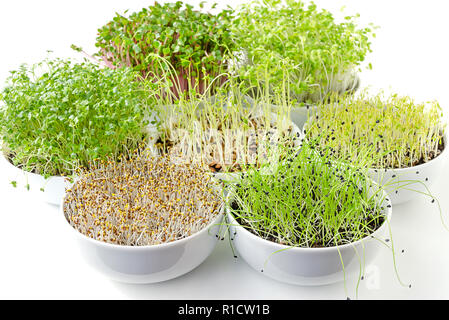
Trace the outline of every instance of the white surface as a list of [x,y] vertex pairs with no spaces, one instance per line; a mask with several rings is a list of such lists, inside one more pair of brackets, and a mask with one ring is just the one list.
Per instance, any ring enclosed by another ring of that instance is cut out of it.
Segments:
[[[126,285],[110,281],[86,265],[78,250],[72,234],[68,233],[57,208],[49,205],[22,189],[13,189],[0,171],[0,191],[2,202],[0,214],[0,298],[5,299],[265,299],[346,299],[343,283],[319,287],[303,287],[276,282],[256,272],[239,259],[234,259],[227,240],[221,241],[210,257],[196,269],[184,276],[170,281],[151,285]],[[370,59],[375,69],[361,73],[362,86],[371,85],[375,88],[393,89],[400,93],[408,94],[419,100],[437,99],[447,112],[449,108],[448,78],[449,70],[447,31],[449,27],[446,2],[439,0],[420,1],[356,0],[316,0],[317,5],[335,11],[345,4],[348,12],[359,12],[364,21],[371,21],[382,27],[377,33]],[[442,227],[437,206],[421,195],[413,201],[393,208],[392,227],[394,245],[397,250],[396,261],[400,278],[412,288],[400,286],[395,274],[391,252],[386,249],[381,251],[374,264],[367,266],[368,272],[359,287],[359,299],[449,299],[449,232]],[[0,82],[5,79],[9,70],[16,68],[23,62],[35,62],[44,57],[47,49],[53,49],[56,56],[75,55],[69,47],[73,43],[93,53],[96,29],[112,17],[114,12],[126,9],[136,10],[148,5],[148,1],[46,1],[16,1],[0,1]],[[449,222],[449,200],[446,195],[449,185],[449,168],[447,162],[437,182],[432,186],[432,190],[439,199],[443,213]],[[348,295],[355,299],[354,283],[347,283]]]
[[29,188],[30,192],[38,193],[40,197],[50,204],[55,205],[59,205],[64,197],[66,189],[71,187],[71,183],[63,177],[59,176],[53,176],[46,179],[44,176],[22,170],[16,167],[5,158],[3,153],[0,153],[0,170],[2,171],[4,179],[8,179],[8,181],[15,181],[17,187],[25,188]]

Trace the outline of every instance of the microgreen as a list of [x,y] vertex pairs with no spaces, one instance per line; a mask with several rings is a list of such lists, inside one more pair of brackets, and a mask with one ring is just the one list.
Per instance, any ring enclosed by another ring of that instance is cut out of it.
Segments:
[[[200,163],[214,172],[231,172],[240,171],[247,165],[258,165],[269,160],[270,155],[277,145],[294,145],[296,140],[302,138],[299,131],[295,132],[292,124],[288,119],[288,108],[278,108],[276,115],[271,109],[271,105],[265,101],[259,99],[248,101],[241,92],[242,87],[235,86],[231,79],[212,97],[207,96],[200,99],[179,100],[178,103],[169,107],[163,106],[159,111],[161,122],[160,128],[161,136],[159,148],[170,152],[172,158],[182,162]],[[172,148],[165,150],[168,143]]]
[[360,165],[343,161],[330,161],[330,149],[322,149],[318,152],[314,143],[308,142],[295,152],[290,152],[285,161],[280,162],[269,174],[263,170],[248,170],[237,184],[230,185],[230,212],[242,226],[264,239],[288,246],[301,247],[331,247],[354,242],[370,235],[381,226],[385,219],[385,199],[382,189],[376,185],[367,177],[365,169]]
[[[372,158],[371,164],[366,164],[373,168],[382,168],[386,169],[411,167],[428,161],[439,155],[443,147],[443,136],[446,129],[442,119],[442,110],[438,102],[434,101],[423,103],[416,103],[412,98],[395,94],[386,97],[381,93],[370,97],[366,92],[361,92],[359,96],[331,97],[328,104],[319,106],[319,115],[315,118],[310,118],[306,126],[307,136],[313,138],[320,137],[320,146],[332,147],[335,153],[341,156],[345,155],[351,159],[356,159],[361,149],[370,146],[375,150],[378,155]],[[322,131],[328,129],[329,134],[323,136]]]
[[[353,86],[347,84],[349,79],[354,79],[357,68],[371,50],[370,37],[374,35],[374,26],[359,28],[357,24],[357,16],[347,16],[340,24],[329,11],[320,10],[312,1],[307,7],[303,1],[289,0],[283,2],[276,0],[267,0],[263,1],[253,1],[238,8],[233,24],[232,30],[239,48],[245,52],[247,60],[239,69],[240,76],[251,85],[262,81],[273,92],[285,95],[293,102],[299,103],[308,102],[314,102],[324,97],[328,92],[337,91],[343,91]],[[287,86],[282,85],[287,82]]]
[[103,158],[107,155],[118,155],[127,150],[132,150],[140,144],[145,136],[145,126],[148,122],[145,117],[151,95],[150,88],[142,88],[140,82],[134,81],[137,75],[130,69],[102,69],[96,65],[88,62],[74,63],[70,60],[54,59],[48,58],[34,65],[22,65],[18,70],[12,71],[6,86],[1,95],[1,100],[4,105],[0,111],[0,133],[3,145],[2,150],[13,164],[25,170],[46,176],[57,175],[72,175],[78,166],[87,166],[90,159]]
[[171,242],[185,238],[207,227],[221,213],[222,201],[218,186],[209,173],[196,166],[175,165],[166,157],[155,157],[144,151],[137,151],[129,157],[121,156],[120,161],[108,160],[95,161],[89,170],[84,170],[72,188],[68,190],[64,203],[64,212],[67,219],[74,228],[83,234],[94,239],[114,244],[131,246],[154,245]]
[[[158,64],[154,59],[154,55],[167,59],[170,65],[175,69],[176,74],[169,80],[175,83],[172,88],[176,95],[192,89],[197,91],[203,92],[212,79],[226,69],[225,54],[234,47],[230,32],[228,27],[233,13],[231,9],[222,10],[216,14],[208,12],[203,12],[204,2],[200,4],[201,10],[195,10],[193,6],[179,1],[173,3],[155,4],[127,16],[118,14],[109,22],[98,30],[98,34],[96,46],[100,48],[99,54],[110,67],[126,65],[140,72],[144,78],[157,79],[164,77],[169,70],[167,66]],[[211,7],[215,8],[216,4]]]

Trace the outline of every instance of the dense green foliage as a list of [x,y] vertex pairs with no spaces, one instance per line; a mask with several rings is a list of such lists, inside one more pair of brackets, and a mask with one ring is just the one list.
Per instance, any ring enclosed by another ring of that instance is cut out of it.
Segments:
[[[203,93],[208,84],[221,72],[226,70],[225,54],[234,47],[228,27],[232,18],[232,10],[222,10],[216,14],[196,10],[190,5],[179,1],[174,3],[155,4],[138,12],[132,13],[128,17],[118,14],[108,23],[98,30],[97,45],[100,49],[100,54],[110,66],[129,66],[141,72],[143,76],[157,79],[166,78],[173,82],[176,87],[173,91],[177,94],[191,88]],[[156,57],[163,57],[163,63]],[[202,2],[201,8],[205,7]]]
[[230,211],[240,224],[262,238],[289,246],[304,247],[328,247],[345,244],[359,240],[373,233],[385,220],[385,206],[391,206],[385,200],[383,193],[366,175],[366,170],[358,164],[329,160],[331,149],[317,151],[315,143],[308,142],[295,152],[291,152],[286,160],[270,170],[249,170],[236,185],[231,185]]
[[345,91],[348,77],[354,77],[353,72],[365,58],[370,49],[370,36],[374,34],[371,27],[361,28],[357,26],[356,16],[347,16],[343,22],[337,22],[332,14],[325,10],[319,10],[313,2],[307,7],[303,1],[289,0],[283,2],[276,0],[253,1],[240,7],[233,22],[232,30],[239,46],[247,56],[247,63],[243,63],[240,72],[241,76],[253,86],[258,82],[264,82],[269,91],[284,94],[291,100],[298,102],[305,102],[318,99],[332,91]]
[[69,60],[55,59],[47,59],[33,66],[22,65],[18,70],[11,72],[7,85],[1,94],[2,107],[0,111],[0,132],[3,143],[2,149],[7,157],[17,166],[29,171],[47,176],[54,175],[71,175],[77,166],[87,166],[90,160],[117,155],[123,151],[137,147],[145,135],[144,128],[147,123],[144,114],[151,96],[149,88],[141,89],[139,82],[135,81],[136,74],[129,69],[101,69],[97,65],[86,62],[75,64]]

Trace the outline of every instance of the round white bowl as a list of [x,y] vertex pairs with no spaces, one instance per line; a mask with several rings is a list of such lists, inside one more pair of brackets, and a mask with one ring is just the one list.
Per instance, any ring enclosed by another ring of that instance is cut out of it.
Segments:
[[119,282],[139,284],[161,282],[181,276],[189,272],[201,264],[213,251],[219,238],[221,237],[223,214],[219,214],[215,220],[202,230],[186,238],[163,244],[148,246],[125,246],[112,244],[90,238],[84,235],[70,225],[65,215],[62,201],[61,212],[64,222],[76,239],[81,252],[87,263],[99,272],[113,280]]
[[314,104],[320,103],[328,94],[333,93],[341,94],[348,93],[353,93],[357,91],[361,84],[361,80],[359,76],[354,67],[350,67],[343,72],[335,73],[329,73],[327,76],[327,85],[315,85],[313,90],[311,92],[305,93],[299,96],[293,96],[298,103],[303,103],[308,102]]
[[6,178],[16,182],[18,187],[23,187],[28,189],[33,192],[39,192],[44,200],[44,201],[53,205],[59,205],[65,194],[66,189],[70,188],[73,185],[65,177],[59,176],[53,176],[46,178],[41,175],[25,171],[15,166],[9,161],[6,158],[2,151],[0,157],[0,165],[5,174]]
[[[256,271],[273,279],[286,283],[307,286],[313,286],[324,285],[339,282],[357,275],[360,276],[360,269],[372,262],[383,245],[379,240],[387,239],[389,232],[388,227],[392,212],[391,207],[385,207],[386,221],[372,235],[352,243],[333,247],[319,248],[307,248],[291,247],[263,239],[250,232],[240,225],[227,210],[227,217],[232,238],[232,242],[241,258]],[[384,203],[388,203],[387,198]],[[344,272],[343,267],[341,260],[344,265]]]
[[308,106],[300,107],[292,107],[290,113],[290,117],[292,121],[295,125],[303,130],[305,125],[307,121],[310,117],[315,117],[317,114],[318,107],[315,105],[306,105]]
[[449,153],[447,133],[445,134],[443,139],[444,143],[444,148],[441,153],[437,157],[426,163],[418,165],[413,167],[397,169],[369,169],[369,174],[373,180],[384,187],[388,194],[393,205],[398,205],[409,201],[417,197],[422,192],[427,194],[429,191],[427,190],[438,177],[441,176],[442,170]]

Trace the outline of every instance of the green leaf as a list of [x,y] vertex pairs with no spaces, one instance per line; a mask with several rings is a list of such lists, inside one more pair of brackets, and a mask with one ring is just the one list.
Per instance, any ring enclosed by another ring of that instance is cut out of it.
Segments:
[[163,50],[162,50],[164,55],[168,55],[170,52],[171,51],[170,48],[163,48]]
[[138,46],[140,45],[134,44],[133,47],[134,52],[137,54],[141,53],[141,48]]

